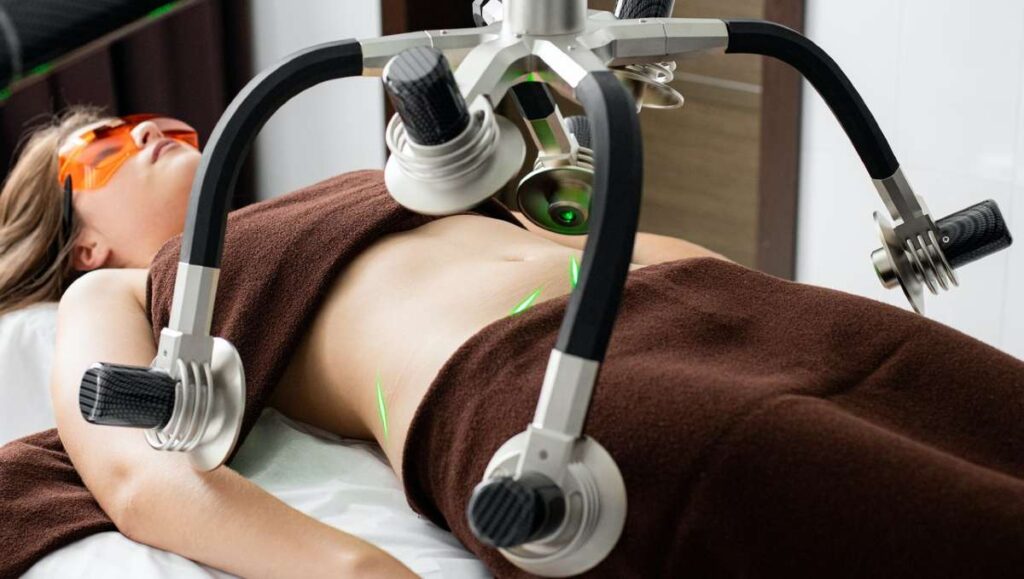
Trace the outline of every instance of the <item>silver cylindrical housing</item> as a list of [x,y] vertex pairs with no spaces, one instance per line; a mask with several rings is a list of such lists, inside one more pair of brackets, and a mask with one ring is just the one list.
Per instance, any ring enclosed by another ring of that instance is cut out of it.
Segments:
[[504,0],[504,25],[512,34],[536,36],[559,35],[581,32],[585,28],[587,19],[587,0]]

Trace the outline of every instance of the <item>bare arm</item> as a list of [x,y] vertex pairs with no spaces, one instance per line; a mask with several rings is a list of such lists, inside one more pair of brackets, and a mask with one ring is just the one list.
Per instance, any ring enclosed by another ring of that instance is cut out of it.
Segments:
[[[693,257],[712,257],[720,259],[727,258],[703,247],[681,239],[645,232],[639,232],[635,237],[633,254],[631,260],[633,264],[649,265]],[[527,229],[536,234],[568,247],[583,250],[588,236],[584,235],[578,236],[561,235],[544,229],[531,222],[519,212],[512,211],[514,215]]]
[[56,355],[50,388],[60,437],[81,478],[119,530],[133,540],[172,552],[240,576],[309,577],[365,576],[370,577],[416,577],[412,572],[387,553],[362,540],[316,520],[292,508],[226,466],[205,474],[194,471],[184,454],[151,450],[140,430],[90,425],[81,416],[78,403],[78,388],[83,372],[95,361],[148,366],[156,353],[151,328],[143,306],[147,271],[143,270],[106,270],[89,274],[74,283],[60,303]]

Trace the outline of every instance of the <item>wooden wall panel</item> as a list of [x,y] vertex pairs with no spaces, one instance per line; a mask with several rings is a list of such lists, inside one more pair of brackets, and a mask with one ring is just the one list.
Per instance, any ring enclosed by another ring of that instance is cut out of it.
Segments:
[[641,116],[645,147],[645,193],[641,213],[641,229],[687,239],[708,247],[746,265],[753,265],[756,261],[757,207],[760,121],[759,104],[754,99],[737,99],[726,90],[698,85],[691,87],[681,82],[680,87],[689,100],[681,111],[645,111]]
[[55,71],[50,81],[55,100],[54,107],[59,110],[70,104],[80,103],[106,104],[114,111],[118,106],[118,100],[114,85],[115,72],[111,63],[109,47],[103,47],[84,57],[75,66]]
[[[763,81],[764,87],[761,147],[759,233],[757,266],[760,270],[789,279],[795,278],[799,175],[801,107],[802,99],[802,78],[796,71],[784,63],[771,59],[765,59]],[[766,0],[765,19],[802,31],[804,20],[804,0]]]
[[[757,261],[758,229],[758,186],[761,113],[761,58],[742,55],[700,54],[678,60],[677,78],[673,85],[687,100],[681,109],[669,111],[645,110],[641,115],[645,146],[645,187],[640,226],[641,230],[684,238],[719,252],[745,265],[754,266]],[[673,16],[689,18],[761,18],[764,0],[678,0]],[[591,8],[613,10],[615,0],[590,1]]]

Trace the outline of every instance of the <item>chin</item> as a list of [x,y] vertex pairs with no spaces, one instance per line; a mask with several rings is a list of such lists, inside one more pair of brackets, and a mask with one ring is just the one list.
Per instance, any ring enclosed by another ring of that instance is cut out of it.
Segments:
[[187,202],[202,156],[195,150],[181,151],[166,151],[157,161],[159,180],[171,186],[177,191],[181,191]]

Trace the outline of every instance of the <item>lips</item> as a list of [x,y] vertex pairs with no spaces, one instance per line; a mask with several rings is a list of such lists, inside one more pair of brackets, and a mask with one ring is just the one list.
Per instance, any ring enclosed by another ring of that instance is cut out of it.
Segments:
[[154,164],[161,155],[163,150],[170,146],[177,144],[171,139],[164,139],[158,143],[154,146],[152,155],[151,159]]

